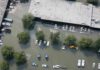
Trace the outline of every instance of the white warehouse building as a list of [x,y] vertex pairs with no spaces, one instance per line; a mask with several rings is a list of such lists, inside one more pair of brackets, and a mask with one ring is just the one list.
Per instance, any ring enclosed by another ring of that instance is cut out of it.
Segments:
[[34,15],[34,16],[44,20],[47,20],[61,22],[75,24],[79,25],[83,25],[95,28],[100,28],[100,7],[96,7],[90,4],[87,4],[87,5],[83,3],[78,2],[74,2],[63,0],[32,0],[30,5],[29,12],[30,13]]

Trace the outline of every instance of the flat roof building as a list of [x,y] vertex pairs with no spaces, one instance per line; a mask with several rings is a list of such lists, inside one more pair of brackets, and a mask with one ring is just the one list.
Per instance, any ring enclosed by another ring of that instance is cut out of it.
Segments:
[[[70,23],[75,24],[88,26],[96,28],[100,28],[100,7],[98,7],[98,8],[90,4],[86,5],[82,3],[78,2],[74,2],[63,0],[32,0],[31,3],[29,10],[29,13],[31,13],[36,17],[40,18],[41,19],[55,21],[67,23]],[[92,22],[91,20],[92,18]]]
[[9,0],[0,0],[0,25],[1,25],[5,11]]

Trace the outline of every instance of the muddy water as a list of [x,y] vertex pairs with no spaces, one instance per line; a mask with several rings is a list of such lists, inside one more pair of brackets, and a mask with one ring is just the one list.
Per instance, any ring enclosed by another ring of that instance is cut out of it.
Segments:
[[[18,4],[18,5],[15,12],[13,13],[11,13],[7,16],[13,18],[14,22],[12,25],[12,30],[11,34],[5,34],[4,38],[3,36],[4,44],[9,45],[14,47],[15,51],[25,51],[26,54],[30,55],[29,60],[28,58],[28,63],[26,65],[18,67],[19,66],[16,66],[15,62],[11,62],[10,66],[10,70],[55,70],[51,68],[53,67],[52,66],[56,64],[59,64],[65,67],[67,67],[67,70],[93,70],[97,70],[97,63],[100,63],[100,59],[96,56],[97,55],[91,52],[83,51],[78,50],[78,51],[70,49],[64,50],[59,49],[62,47],[58,48],[58,49],[56,48],[56,49],[51,46],[46,48],[47,49],[42,49],[37,46],[34,42],[35,42],[35,30],[30,31],[31,37],[31,43],[28,45],[23,46],[19,45],[18,41],[17,36],[18,33],[24,31],[22,24],[21,19],[23,15],[23,14],[27,13],[29,6],[29,4]],[[73,34],[80,38],[82,36],[93,37],[97,38],[99,36],[95,34],[91,35],[81,34],[77,33],[73,33],[65,31],[61,31],[61,36],[65,37],[65,36],[69,34]],[[47,38],[45,39],[49,40],[49,32],[50,34],[49,29],[51,27],[44,26],[46,25],[38,24],[35,26],[40,27],[44,30],[44,31],[46,35]],[[85,67],[83,68],[78,68],[77,65],[77,60],[79,59],[85,59],[86,61]],[[31,64],[33,60],[38,64],[38,67],[34,68]],[[39,52],[41,56],[42,57],[40,62],[36,58],[36,56]],[[41,64],[44,63],[48,64],[49,67],[45,69],[46,68],[42,68]],[[45,57],[45,54],[48,54],[49,55],[49,59],[47,62],[44,57]],[[92,63],[95,62],[96,62],[96,68],[94,69],[92,67]],[[0,53],[0,60],[2,60],[2,57]],[[60,70],[64,70],[62,69],[57,69]],[[59,46],[55,46],[57,47]]]

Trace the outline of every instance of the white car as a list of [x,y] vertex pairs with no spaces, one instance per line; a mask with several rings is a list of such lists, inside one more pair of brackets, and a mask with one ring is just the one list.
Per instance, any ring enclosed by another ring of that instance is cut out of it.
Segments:
[[63,47],[60,49],[65,50],[66,49],[65,46],[61,46]]
[[11,25],[11,23],[7,22],[3,22],[2,25],[10,27]]
[[12,9],[14,9],[14,6],[11,5],[9,8]]
[[42,42],[42,40],[40,40],[38,45],[41,46]]
[[94,67],[95,69],[96,64],[94,61],[92,64],[93,69]]
[[37,65],[33,60],[32,65],[33,66],[37,66]]
[[98,69],[100,70],[100,63],[98,63]]
[[38,44],[38,40],[37,41],[36,39],[35,44]]
[[43,69],[44,68],[47,68],[49,66],[46,64],[42,64]]
[[1,31],[4,32],[5,30],[5,28],[2,28]]
[[[4,18],[4,21],[11,22],[12,24],[13,20],[13,19],[8,18]],[[10,6],[10,8],[13,8],[13,6]]]
[[58,65],[53,65],[53,68],[56,69],[60,68],[62,66]]
[[3,40],[0,40],[0,44],[2,41]]
[[77,66],[80,67],[81,65],[81,60],[79,58],[78,61]]
[[3,41],[1,39],[0,41],[0,46],[2,46],[3,45]]
[[54,29],[58,29],[58,27],[56,23],[54,26]]
[[44,45],[45,44],[48,42],[44,41]]
[[2,44],[4,43],[0,43],[0,46],[4,45]]
[[85,65],[85,60],[82,60],[82,67],[86,66]]
[[50,44],[50,42],[48,40],[46,46],[49,46]]

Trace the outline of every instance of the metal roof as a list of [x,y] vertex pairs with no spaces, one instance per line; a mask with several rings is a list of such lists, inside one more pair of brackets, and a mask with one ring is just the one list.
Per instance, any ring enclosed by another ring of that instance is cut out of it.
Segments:
[[[83,24],[87,26],[98,28],[100,28],[100,24],[99,21],[96,25],[96,23],[92,24],[94,22],[91,22],[91,19],[95,19],[93,20],[97,21],[95,20],[100,21],[100,8],[98,8],[90,4],[86,5],[84,3],[76,2],[72,2],[64,0],[38,0],[38,3],[37,0],[32,0],[31,3],[29,10],[30,14],[31,13],[36,17],[38,17],[45,20],[57,21],[69,23],[83,25]],[[92,14],[92,18],[91,16]]]

